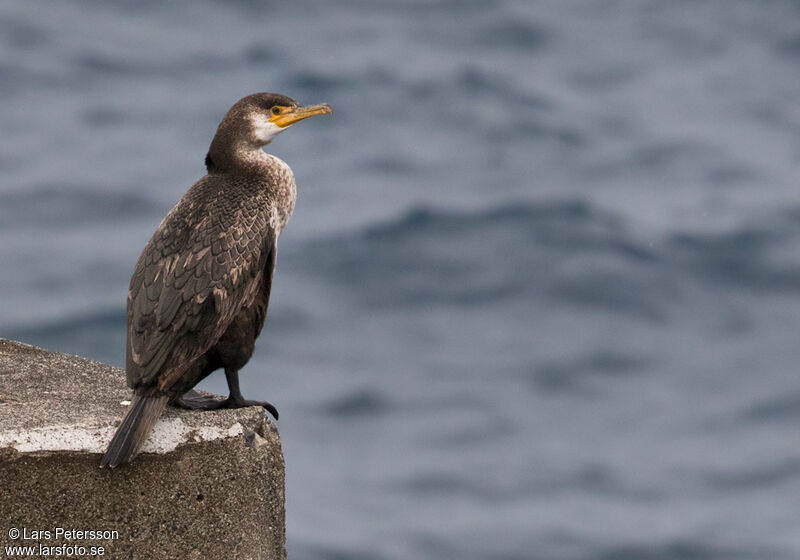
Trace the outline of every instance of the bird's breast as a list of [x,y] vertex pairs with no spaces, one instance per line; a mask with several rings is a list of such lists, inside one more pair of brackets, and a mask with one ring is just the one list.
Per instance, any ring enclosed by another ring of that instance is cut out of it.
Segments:
[[295,206],[297,193],[294,174],[288,164],[279,158],[266,153],[269,163],[270,185],[273,197],[273,204],[271,205],[270,224],[278,235],[287,225]]

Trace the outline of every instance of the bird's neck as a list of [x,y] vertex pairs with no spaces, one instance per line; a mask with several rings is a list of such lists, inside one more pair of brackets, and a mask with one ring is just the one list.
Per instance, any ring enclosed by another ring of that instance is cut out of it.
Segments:
[[270,162],[269,156],[259,147],[242,143],[238,144],[216,145],[213,142],[207,154],[205,162],[208,173],[240,173],[244,174],[263,173],[264,169]]

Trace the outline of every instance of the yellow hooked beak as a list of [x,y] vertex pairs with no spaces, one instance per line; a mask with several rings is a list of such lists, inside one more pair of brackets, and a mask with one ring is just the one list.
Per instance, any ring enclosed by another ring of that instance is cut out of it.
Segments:
[[315,105],[303,107],[295,106],[272,106],[270,113],[270,121],[279,127],[284,128],[305,119],[316,115],[325,114],[332,114],[332,110],[330,106],[326,104]]

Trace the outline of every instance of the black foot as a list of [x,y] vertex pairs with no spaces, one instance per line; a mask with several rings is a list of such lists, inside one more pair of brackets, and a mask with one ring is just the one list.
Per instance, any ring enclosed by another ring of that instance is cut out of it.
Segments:
[[275,406],[266,401],[247,400],[240,397],[238,398],[229,397],[225,402],[226,404],[225,408],[239,408],[251,406],[258,406],[262,407],[266,410],[273,416],[275,420],[278,420],[279,414]]
[[280,417],[277,409],[270,402],[262,401],[246,400],[240,397],[239,398],[229,397],[225,400],[212,395],[203,395],[193,390],[188,392],[178,399],[174,401],[175,406],[188,410],[208,410],[231,409],[241,408],[251,406],[259,406],[265,408],[276,420]]

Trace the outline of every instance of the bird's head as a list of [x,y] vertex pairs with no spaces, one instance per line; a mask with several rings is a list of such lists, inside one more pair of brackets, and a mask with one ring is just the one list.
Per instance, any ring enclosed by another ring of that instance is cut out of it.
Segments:
[[301,106],[294,100],[284,95],[272,93],[256,93],[243,98],[231,107],[220,124],[211,145],[206,163],[210,171],[212,166],[220,167],[221,159],[231,157],[242,157],[259,150],[271,142],[275,136],[297,122],[316,115],[331,114],[333,110],[326,104]]
[[230,110],[226,119],[235,111],[244,124],[243,128],[249,135],[249,140],[260,147],[267,145],[278,134],[290,126],[300,121],[313,116],[323,114],[332,114],[332,109],[326,104],[307,106],[301,106],[294,100],[284,95],[269,93],[259,93],[248,96],[241,100]]

